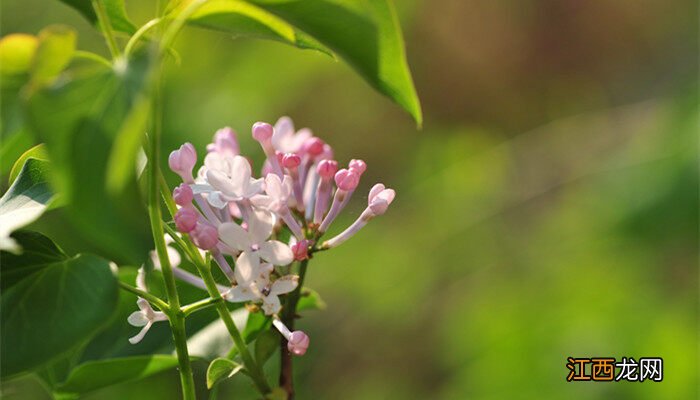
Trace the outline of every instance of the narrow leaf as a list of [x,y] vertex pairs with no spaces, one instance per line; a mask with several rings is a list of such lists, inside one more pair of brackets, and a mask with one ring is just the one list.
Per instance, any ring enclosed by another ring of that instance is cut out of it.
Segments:
[[[132,34],[137,30],[133,24],[129,19],[126,13],[123,0],[96,0],[103,3],[106,12],[109,18],[112,29],[129,34]],[[63,3],[66,4],[80,12],[85,18],[93,24],[97,24],[97,16],[95,13],[91,0],[59,0]]]

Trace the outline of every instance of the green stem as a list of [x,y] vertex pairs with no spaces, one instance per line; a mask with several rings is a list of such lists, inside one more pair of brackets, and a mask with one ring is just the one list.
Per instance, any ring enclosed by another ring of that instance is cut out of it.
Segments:
[[149,145],[150,154],[148,165],[148,209],[154,243],[160,263],[170,310],[169,319],[179,364],[179,370],[184,400],[192,400],[196,399],[195,389],[192,369],[188,354],[184,315],[180,310],[180,303],[174,274],[168,257],[163,228],[159,198],[160,194],[159,181],[159,162],[162,107],[162,101],[160,91],[160,70],[156,69],[154,74],[153,101],[153,127]]
[[185,316],[187,316],[197,311],[207,308],[220,302],[223,302],[223,298],[219,297],[220,298],[209,298],[192,303],[188,305],[182,307],[181,310]]
[[76,50],[73,54],[73,58],[79,58],[94,61],[99,63],[109,68],[113,65],[106,59],[97,54],[88,51]]
[[[255,361],[249,351],[244,339],[235,324],[224,301],[216,303],[216,307],[220,317],[223,321],[232,338],[235,345],[239,350],[242,360],[249,375],[255,384],[257,388],[263,395],[269,393],[271,390],[268,384],[261,367]],[[196,263],[198,270],[207,288],[209,295],[213,298],[222,298],[210,269],[204,264]]]
[[[296,310],[303,286],[308,264],[308,259],[300,262],[299,273],[299,279],[298,286],[288,296],[282,312],[281,320],[287,326],[290,331],[294,331],[294,324],[296,316]],[[287,344],[285,339],[281,337],[280,346],[281,360],[279,384],[287,393],[288,400],[294,399],[293,363],[291,355],[287,349]]]
[[94,10],[96,14],[102,31],[105,37],[106,42],[112,56],[115,59],[119,57],[120,53],[116,40],[113,33],[112,27],[107,14],[105,10],[101,0],[92,0],[92,5]]
[[156,18],[149,21],[138,29],[131,37],[128,41],[126,45],[124,50],[124,54],[128,57],[131,52],[132,52],[133,48],[144,35],[150,30],[159,24],[163,20],[159,18]]
[[119,280],[119,285],[122,289],[138,296],[145,299],[150,303],[158,308],[164,312],[169,312],[170,308],[168,304],[156,296],[132,286],[120,281]]

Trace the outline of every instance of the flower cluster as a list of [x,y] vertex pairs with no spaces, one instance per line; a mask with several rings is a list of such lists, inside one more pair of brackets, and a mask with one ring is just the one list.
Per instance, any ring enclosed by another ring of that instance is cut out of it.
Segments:
[[[335,237],[321,242],[321,238],[348,203],[366,169],[365,161],[352,159],[344,169],[333,158],[333,149],[308,129],[295,130],[291,119],[282,116],[274,126],[259,121],[252,126],[252,136],[261,146],[266,156],[259,179],[254,177],[250,161],[241,155],[236,135],[231,128],[223,128],[216,132],[201,166],[195,175],[193,171],[197,163],[197,154],[193,145],[187,142],[169,155],[169,168],[182,178],[182,183],[173,190],[173,198],[179,209],[173,218],[177,230],[190,238],[196,246],[210,254],[230,281],[230,288],[220,284],[219,288],[226,300],[233,302],[252,302],[258,304],[264,313],[273,317],[274,325],[287,340],[290,353],[303,355],[310,341],[302,331],[291,332],[277,316],[282,308],[279,296],[294,291],[299,284],[299,276],[288,274],[287,264],[307,259],[316,251],[329,249],[343,243],[376,216],[384,214],[396,193],[380,184],[374,185],[369,193],[367,207],[355,222]],[[174,273],[178,278],[196,286],[205,287],[200,278],[181,269],[174,262]],[[163,317],[146,315],[134,322],[149,324]],[[291,233],[287,244],[277,239],[285,228]]]

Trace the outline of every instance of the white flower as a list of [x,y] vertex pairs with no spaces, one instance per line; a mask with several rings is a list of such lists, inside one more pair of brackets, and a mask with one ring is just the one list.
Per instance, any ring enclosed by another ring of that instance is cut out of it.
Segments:
[[224,223],[219,226],[219,239],[232,250],[248,253],[256,269],[259,264],[261,259],[274,265],[287,265],[293,261],[293,254],[288,245],[276,240],[267,240],[273,231],[273,218],[272,214],[266,211],[259,210],[251,213],[248,223],[248,230],[246,230],[234,222]]
[[[136,311],[129,315],[127,320],[130,325],[137,327],[143,327],[141,331],[135,336],[129,339],[130,344],[135,344],[141,341],[154,322],[163,321],[167,321],[167,316],[162,312],[158,312],[153,309],[148,301],[140,297],[137,299],[137,305],[140,311]],[[145,271],[142,266],[138,271],[136,279],[136,285],[140,290],[147,291]]]
[[295,153],[300,151],[304,142],[309,138],[312,137],[312,132],[308,129],[302,129],[296,132],[291,118],[285,116],[280,118],[276,123],[274,127],[274,132],[272,138],[271,138],[274,149],[283,153]]
[[262,191],[263,185],[263,178],[255,179],[251,177],[251,170],[250,163],[243,156],[227,156],[217,153],[209,153],[205,158],[205,163],[198,175],[198,183],[192,185],[193,193],[198,194],[206,193],[208,202],[213,206],[220,209],[226,206],[229,201],[237,201],[254,196]]
[[288,210],[288,206],[287,204],[292,192],[292,180],[287,174],[282,181],[276,174],[268,174],[265,179],[265,189],[266,195],[257,195],[251,198],[251,203],[257,207],[267,209],[279,215],[286,214]]
[[277,314],[281,309],[281,304],[278,296],[292,291],[297,287],[299,277],[295,275],[287,275],[279,278],[273,282],[270,282],[270,274],[274,268],[271,263],[257,264],[249,253],[244,252],[237,259],[235,272],[237,283],[229,292],[224,295],[227,300],[233,302],[258,301],[262,301],[262,309],[266,315],[270,315]]

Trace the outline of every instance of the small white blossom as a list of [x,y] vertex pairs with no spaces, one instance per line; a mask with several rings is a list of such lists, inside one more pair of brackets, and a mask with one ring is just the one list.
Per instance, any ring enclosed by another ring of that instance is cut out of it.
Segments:
[[271,213],[263,210],[259,210],[252,213],[251,217],[248,222],[248,230],[243,229],[240,225],[232,222],[224,223],[219,226],[219,239],[233,251],[247,253],[257,269],[261,259],[274,265],[287,265],[293,261],[293,254],[289,246],[277,240],[268,240],[273,230],[273,217]]

